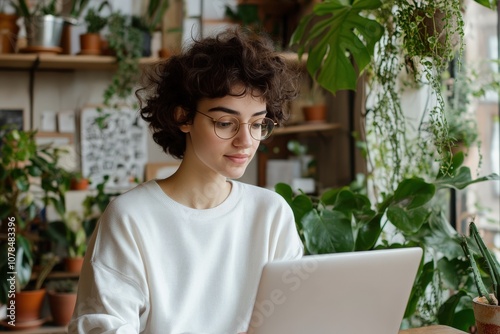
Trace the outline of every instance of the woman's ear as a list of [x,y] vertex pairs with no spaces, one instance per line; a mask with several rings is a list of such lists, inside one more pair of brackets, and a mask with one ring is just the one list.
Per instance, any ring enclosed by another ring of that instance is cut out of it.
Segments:
[[174,112],[174,116],[176,121],[181,124],[179,128],[182,132],[187,133],[189,132],[191,123],[187,121],[188,117],[187,118],[188,112],[181,107],[179,106],[175,108]]

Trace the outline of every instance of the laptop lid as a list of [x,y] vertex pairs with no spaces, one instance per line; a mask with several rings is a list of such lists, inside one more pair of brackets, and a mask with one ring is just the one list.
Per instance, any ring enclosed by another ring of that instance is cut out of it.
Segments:
[[397,334],[400,326],[422,256],[422,248],[402,248],[396,249],[306,256],[301,259],[295,260],[270,262],[264,266],[252,315],[248,334],[270,334],[285,333],[289,334],[324,333],[360,334],[364,333],[377,334]]

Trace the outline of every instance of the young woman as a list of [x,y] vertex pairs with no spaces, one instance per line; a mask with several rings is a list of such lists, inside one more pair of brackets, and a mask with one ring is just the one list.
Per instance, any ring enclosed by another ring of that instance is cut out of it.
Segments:
[[167,153],[182,160],[177,172],[169,178],[146,182],[113,200],[101,218],[89,246],[80,280],[77,304],[69,333],[239,333],[247,330],[263,265],[270,261],[302,257],[303,248],[295,226],[293,214],[287,203],[273,191],[234,181],[242,175],[255,154],[260,142],[270,136],[274,127],[286,119],[285,104],[297,95],[295,75],[274,50],[269,39],[239,30],[234,30],[194,42],[187,50],[160,64],[148,84],[137,92],[141,105],[141,117],[149,123],[155,141]]

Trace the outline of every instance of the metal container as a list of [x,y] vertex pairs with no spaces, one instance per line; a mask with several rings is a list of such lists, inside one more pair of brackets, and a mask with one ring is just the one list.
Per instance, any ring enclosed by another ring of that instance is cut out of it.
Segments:
[[27,32],[28,46],[33,47],[45,47],[50,48],[59,47],[60,45],[63,27],[65,22],[63,18],[50,15],[45,15],[43,16],[35,16],[26,21],[26,28]]

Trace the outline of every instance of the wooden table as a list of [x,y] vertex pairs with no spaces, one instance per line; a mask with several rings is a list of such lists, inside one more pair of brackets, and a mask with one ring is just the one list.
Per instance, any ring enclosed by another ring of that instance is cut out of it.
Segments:
[[[399,331],[399,334],[465,334],[467,333],[447,326],[437,325],[433,326],[403,330]],[[0,331],[0,333],[6,333],[13,334],[11,333],[28,334],[63,334],[67,333],[66,329],[61,327],[43,327],[38,329],[29,331]]]
[[433,325],[435,326],[424,327],[405,330],[403,330],[399,331],[399,334],[466,334],[466,332],[461,331],[451,327],[439,325]]

